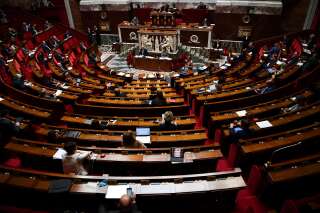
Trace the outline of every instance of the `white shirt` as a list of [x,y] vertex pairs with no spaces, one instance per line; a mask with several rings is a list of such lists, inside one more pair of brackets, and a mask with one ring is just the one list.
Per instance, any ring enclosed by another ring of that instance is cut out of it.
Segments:
[[87,158],[90,153],[90,152],[85,151],[81,151],[77,150],[74,154],[70,155],[67,155],[67,154],[62,158],[63,166],[63,170],[65,174],[69,174],[73,173],[77,175],[87,175],[88,173],[84,168],[82,164],[82,161],[86,158]]

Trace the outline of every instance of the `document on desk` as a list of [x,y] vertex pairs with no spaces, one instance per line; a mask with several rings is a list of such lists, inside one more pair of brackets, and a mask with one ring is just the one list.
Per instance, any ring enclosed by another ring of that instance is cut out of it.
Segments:
[[170,155],[166,154],[160,154],[162,155],[156,154],[151,155],[153,154],[149,155],[143,155],[143,162],[157,162],[161,161],[164,162],[169,162],[170,160]]
[[54,96],[60,96],[62,94],[62,90],[57,90],[55,94],[54,92]]
[[136,140],[144,144],[150,144],[151,142],[151,136],[136,136]]
[[175,190],[174,183],[150,183],[152,184],[144,185],[140,185],[139,190],[135,193],[138,194],[151,194],[149,195],[156,194],[170,194],[175,193]]
[[246,110],[240,110],[242,111],[238,111],[235,113],[239,116],[237,117],[242,117],[246,116],[247,112]]
[[263,121],[257,122],[255,123],[257,124],[259,128],[267,128],[272,126],[272,124],[267,120]]
[[212,191],[216,190],[220,190],[234,188],[241,188],[246,186],[246,184],[241,176],[237,176],[239,177],[230,177],[217,179],[213,181],[209,181],[207,182],[208,186],[208,190]]
[[184,182],[180,184],[175,184],[175,193],[182,193],[195,192],[208,191],[208,186],[207,181],[194,181],[190,182]]
[[0,96],[0,101],[3,101],[5,99],[1,97]]
[[122,195],[127,194],[127,188],[129,188],[129,185],[109,185],[107,191],[107,192],[105,196],[106,199],[117,199],[121,198]]

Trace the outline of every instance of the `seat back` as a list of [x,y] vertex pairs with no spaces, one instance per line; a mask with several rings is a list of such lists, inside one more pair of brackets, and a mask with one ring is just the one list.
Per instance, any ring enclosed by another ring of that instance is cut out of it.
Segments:
[[299,213],[299,209],[298,208],[293,200],[286,200],[283,205],[281,209],[280,213]]
[[249,189],[253,195],[256,195],[260,193],[262,189],[262,172],[260,167],[256,165],[253,165],[251,168],[249,176],[247,183]]
[[238,156],[238,149],[237,145],[233,143],[234,144],[230,144],[228,157],[227,160],[230,167],[235,167],[237,158]]

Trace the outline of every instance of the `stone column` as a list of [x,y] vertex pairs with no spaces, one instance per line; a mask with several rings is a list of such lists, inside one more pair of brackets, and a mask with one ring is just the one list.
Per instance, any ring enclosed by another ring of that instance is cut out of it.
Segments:
[[70,29],[71,28],[76,29],[76,30],[84,32],[82,20],[81,18],[80,5],[78,0],[64,0],[65,4],[65,6],[69,22]]

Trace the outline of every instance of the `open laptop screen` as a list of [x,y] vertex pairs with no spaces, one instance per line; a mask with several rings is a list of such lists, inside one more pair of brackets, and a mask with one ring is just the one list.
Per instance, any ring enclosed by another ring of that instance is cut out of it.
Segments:
[[136,128],[136,136],[150,136],[150,128]]

